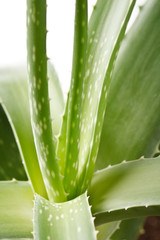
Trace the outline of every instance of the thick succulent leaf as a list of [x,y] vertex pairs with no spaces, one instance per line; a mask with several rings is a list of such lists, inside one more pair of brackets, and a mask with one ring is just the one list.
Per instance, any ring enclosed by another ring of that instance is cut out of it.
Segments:
[[[110,240],[123,240],[121,239],[129,240],[133,240],[137,239],[138,236],[143,223],[144,223],[144,219],[140,218],[136,219],[131,219],[122,221],[119,227],[113,234],[110,238]],[[106,238],[105,240],[107,240]]]
[[75,180],[78,172],[78,156],[79,152],[80,130],[81,111],[82,101],[82,96],[84,79],[86,62],[87,43],[88,37],[88,11],[87,0],[76,0],[75,15],[74,43],[73,56],[72,70],[71,83],[68,104],[67,124],[66,145],[66,152],[64,182],[65,189],[68,194],[69,192],[68,199],[74,198],[76,195],[76,186],[77,184]]
[[0,71],[0,100],[2,101],[2,105],[8,118],[16,139],[17,145],[18,145],[22,160],[24,162],[26,170],[28,175],[31,180],[34,191],[42,195],[42,196],[46,196],[45,189],[42,178],[37,158],[37,156],[34,144],[33,136],[31,128],[30,119],[29,106],[28,95],[28,91],[26,79],[26,74],[25,68],[21,69],[5,69]]
[[59,133],[61,125],[62,117],[62,115],[64,111],[64,107],[65,105],[63,93],[61,88],[58,76],[53,66],[49,61],[48,63],[48,67],[49,85],[49,90],[50,106],[52,122],[52,126],[54,137],[55,140],[56,138]]
[[123,160],[129,160],[136,159],[143,155],[146,157],[150,157],[154,151],[155,146],[160,138],[160,86],[160,69],[159,65],[160,61],[160,0],[149,0],[141,10],[139,16],[130,30],[123,42],[116,63],[114,72],[106,110],[106,113],[97,163],[97,168],[103,168],[110,164],[115,164],[120,162]]
[[96,230],[98,231],[97,237],[97,240],[109,240],[113,233],[118,229],[119,229],[120,221],[114,221],[116,222],[112,222],[101,225],[97,227],[96,226]]
[[33,204],[33,193],[30,184],[27,182],[18,182],[14,180],[12,181],[4,181],[0,182],[0,239],[7,238],[27,238],[32,237],[31,230],[32,232],[33,227],[32,222],[33,214],[32,210]]
[[79,159],[80,163],[79,168],[80,181],[83,181],[80,185],[80,192],[86,189],[90,181],[93,171],[99,145],[103,121],[107,100],[107,95],[109,90],[111,79],[112,71],[119,47],[124,35],[125,30],[135,2],[130,0],[121,1],[99,0],[96,5],[90,20],[89,27],[88,52],[88,59],[84,84],[83,100],[81,122],[80,148]]
[[[25,67],[20,67],[1,69],[0,72],[0,100],[3,104],[7,113],[13,132],[16,137],[16,140],[18,144],[19,150],[22,159],[25,159],[25,163],[26,167],[30,169],[29,165],[31,164],[31,169],[33,169],[33,179],[36,174],[37,184],[35,181],[35,185],[39,185],[34,187],[35,191],[42,194],[43,189],[40,189],[43,187],[43,183],[41,183],[39,170],[35,148],[33,138],[30,121],[29,105],[28,94],[27,79],[27,75]],[[61,119],[60,115],[62,114],[64,106],[64,101],[61,89],[53,66],[50,63],[48,66],[48,74],[50,79],[49,84],[51,102],[51,115],[53,119],[53,132],[55,136],[59,131],[61,123]],[[9,150],[7,145],[7,152],[5,149],[5,155],[1,154],[0,160],[0,164],[3,169],[1,167],[1,173],[4,176],[5,169],[8,169],[7,164],[10,167],[11,155],[13,160],[14,170],[9,177],[9,179],[12,177],[23,180],[18,173],[15,176],[14,173],[18,168],[15,167],[18,159],[18,153],[16,145],[15,147],[16,142],[9,131],[9,126],[5,127],[7,123],[6,120],[0,123],[0,137],[4,143],[7,142],[13,141],[13,142]],[[24,172],[23,167],[18,171]],[[59,103],[54,106],[55,101]],[[56,106],[60,106],[57,109]],[[5,118],[4,114],[2,118]],[[5,135],[2,135],[4,131]],[[1,143],[0,148],[1,149],[2,145]],[[3,158],[3,157],[5,157],[5,162]],[[19,162],[19,167],[21,164]],[[9,173],[9,170],[6,171]],[[16,158],[14,162],[14,158]]]
[[62,179],[59,172],[58,163],[55,153],[55,149],[53,140],[53,136],[51,120],[49,100],[48,80],[47,73],[47,67],[46,44],[46,0],[42,0],[40,5],[37,0],[27,0],[27,42],[28,64],[29,86],[29,95],[31,115],[31,121],[34,138],[38,159],[44,180],[45,185],[49,199],[54,202],[65,201],[65,194],[62,182]]
[[22,164],[20,156],[15,140],[11,127],[5,114],[1,105],[0,106],[0,180],[10,180],[13,178],[15,178],[19,180],[26,180],[27,178],[25,173],[24,168]]
[[112,167],[110,166],[107,168],[94,174],[93,180],[91,186],[89,190],[90,199],[90,203],[92,206],[92,211],[95,216],[96,214],[96,224],[102,224],[106,222],[113,221],[130,218],[147,216],[160,215],[160,190],[159,186],[160,176],[159,172],[160,166],[160,157],[156,157],[158,158],[144,159],[142,158],[136,161],[124,162],[121,163]]
[[139,234],[143,223],[144,223],[144,219],[142,218],[139,218],[135,219],[128,219],[126,220],[106,223],[101,225],[96,228],[98,232],[97,239],[100,240],[124,240],[122,239],[129,240],[135,240]]
[[57,203],[53,204],[45,199],[37,195],[35,196],[34,213],[34,239],[37,240],[51,239],[62,240],[74,239],[75,240],[96,240],[96,232],[95,232],[93,220],[88,202],[87,196],[88,195],[84,194],[71,201],[66,202],[57,204]]
[[66,104],[65,106],[65,110],[62,118],[62,124],[60,130],[60,132],[58,137],[56,151],[56,155],[59,161],[60,162],[58,162],[61,175],[64,176],[65,165],[66,155],[66,143],[67,127],[67,123],[68,107],[69,98],[69,94],[68,92]]

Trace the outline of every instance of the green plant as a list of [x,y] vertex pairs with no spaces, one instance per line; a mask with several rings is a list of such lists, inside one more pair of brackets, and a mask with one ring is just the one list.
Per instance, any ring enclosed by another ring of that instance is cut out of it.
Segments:
[[[143,221],[142,217],[160,215],[160,194],[159,181],[160,157],[156,157],[160,150],[159,146],[160,94],[160,70],[159,66],[160,58],[160,0],[150,0],[141,8],[139,16],[129,32],[125,34],[126,28],[135,4],[135,0],[98,0],[88,24],[87,0],[76,0],[74,47],[71,85],[67,100],[63,117],[61,115],[64,109],[64,100],[55,70],[51,64],[47,64],[46,47],[46,1],[27,0],[27,24],[28,74],[28,86],[26,69],[5,69],[0,71],[0,96],[1,100],[0,117],[0,151],[1,155],[0,168],[1,181],[0,186],[0,238],[17,238],[54,239],[100,239],[135,239]],[[20,162],[20,157],[24,165],[25,172]],[[103,170],[94,172],[94,168]],[[20,180],[5,181],[14,178]],[[100,232],[97,236],[95,228]]]

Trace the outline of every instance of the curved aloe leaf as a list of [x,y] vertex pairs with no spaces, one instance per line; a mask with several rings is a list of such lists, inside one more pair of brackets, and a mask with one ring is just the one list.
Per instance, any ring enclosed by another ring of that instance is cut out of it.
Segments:
[[59,160],[58,165],[59,163],[59,168],[62,176],[64,176],[65,167],[66,153],[66,142],[67,126],[67,122],[68,108],[69,96],[69,92],[67,98],[67,99],[65,107],[65,109],[62,119],[62,123],[60,131],[57,142],[56,155]]
[[37,156],[34,144],[33,136],[31,128],[30,120],[29,107],[28,95],[27,93],[28,91],[26,77],[27,74],[24,68],[22,69],[4,69],[0,71],[0,100],[2,101],[2,105],[8,118],[15,136],[21,156],[23,162],[24,162],[27,174],[31,180],[34,191],[44,196],[46,196],[45,188],[43,182],[37,158]]
[[10,180],[13,178],[15,178],[19,180],[26,180],[27,178],[25,173],[24,168],[22,164],[20,156],[11,127],[5,114],[1,105],[0,106],[0,180]]
[[94,170],[95,161],[97,156],[103,121],[107,101],[107,97],[110,85],[112,72],[117,53],[121,42],[123,38],[126,27],[134,5],[135,1],[126,0],[122,2],[113,1],[99,0],[94,9],[89,25],[88,53],[87,55],[88,59],[84,84],[83,100],[81,122],[80,148],[79,159],[79,172],[80,182],[81,182],[79,191],[85,191],[91,179],[92,174]]
[[136,159],[143,155],[146,157],[150,157],[154,150],[156,144],[160,138],[160,93],[160,69],[159,65],[160,59],[160,4],[159,0],[147,1],[147,2],[140,12],[139,16],[128,33],[123,42],[116,62],[110,91],[107,104],[106,113],[97,163],[97,168],[103,168],[110,164],[115,164],[120,162],[123,160],[129,160]]
[[160,190],[159,186],[160,176],[159,172],[160,164],[160,157],[156,157],[158,158],[144,159],[142,158],[136,161],[124,162],[121,163],[112,167],[110,166],[102,171],[98,171],[94,176],[91,186],[89,190],[90,200],[90,204],[93,206],[92,209],[93,214],[96,215],[96,224],[102,224],[109,221],[114,221],[122,219],[130,218],[147,216],[152,215],[160,215]]
[[33,193],[30,184],[27,182],[18,182],[14,180],[12,181],[1,181],[0,184],[0,239],[5,238],[27,238],[32,237],[31,231],[33,231],[32,219],[33,217],[32,206],[33,208]]
[[56,140],[58,133],[59,135],[62,119],[62,115],[64,111],[64,107],[65,105],[63,93],[60,84],[59,79],[53,65],[52,66],[51,62],[48,62],[48,67],[49,85],[49,89],[50,107],[51,112],[52,124],[53,133],[55,140]]
[[110,240],[110,238],[114,232],[118,229],[119,229],[120,221],[114,221],[116,222],[112,222],[101,225],[97,227],[96,226],[96,230],[98,231],[97,237],[97,240]]
[[[26,160],[24,162],[27,168],[36,169],[32,177],[33,179],[35,174],[37,179],[39,179],[34,188],[36,192],[43,193],[44,191],[43,187],[43,183],[40,184],[40,178],[39,168],[37,160],[30,121],[29,104],[28,96],[27,77],[27,73],[25,68],[20,66],[20,67],[1,69],[0,72],[0,100],[5,108],[9,119],[10,120],[12,129],[18,143],[19,150],[21,154],[21,158]],[[53,119],[53,134],[56,135],[59,131],[61,123],[61,115],[63,111],[64,107],[64,101],[62,93],[57,76],[53,67],[51,64],[48,64],[48,73],[50,80],[49,82],[50,86],[51,110],[51,115]],[[4,141],[9,143],[11,138],[13,142],[10,149],[12,153],[11,155],[9,150],[5,151],[5,161],[1,157],[0,163],[1,167],[1,171],[4,177],[4,172],[7,165],[12,165],[8,162],[10,162],[12,157],[16,156],[16,163],[18,159],[18,153],[15,140],[7,130],[9,126],[5,127],[4,128],[4,124],[7,124],[5,119],[5,123],[0,122],[0,138]],[[22,180],[19,175],[13,173],[17,170],[16,169],[14,166],[14,170],[9,177],[9,179],[12,177]],[[54,106],[54,102],[58,102],[57,104],[58,108]],[[24,172],[23,165],[19,171]],[[18,94],[14,93],[16,88],[17,93]],[[4,114],[1,118],[5,118]],[[2,135],[4,131],[5,135]],[[9,161],[6,160],[8,157]],[[19,167],[21,164],[19,162]],[[2,145],[1,143],[0,149]]]
[[133,240],[137,239],[141,229],[144,222],[144,219],[142,218],[137,218],[135,219],[129,219],[121,221],[115,221],[103,224],[96,227],[96,229],[98,232],[97,239],[100,240],[123,240],[121,239],[129,240]]
[[90,209],[88,202],[87,196],[88,195],[84,194],[71,201],[65,202],[66,203],[53,204],[48,201],[37,195],[35,196],[34,213],[34,239],[37,240],[51,239],[62,240],[74,239],[75,240],[96,240],[96,233],[94,229],[93,219],[91,214]]
[[54,145],[53,140],[53,135],[51,121],[49,99],[48,86],[47,67],[46,44],[46,0],[42,0],[40,5],[37,0],[27,0],[27,44],[28,62],[29,84],[29,90],[32,128],[37,152],[39,162],[49,199],[54,202],[64,201],[66,197],[65,196],[64,187],[63,189],[62,179],[59,172],[58,163],[56,158]]
[[73,57],[72,71],[71,84],[68,103],[67,125],[66,144],[66,152],[64,182],[65,190],[69,193],[68,200],[76,196],[76,178],[78,170],[78,156],[79,152],[80,130],[81,111],[82,101],[82,97],[84,78],[86,62],[86,56],[88,35],[88,11],[87,0],[81,0],[83,1],[76,0],[75,23],[75,27]]
[[140,232],[140,230],[144,221],[144,219],[140,218],[136,219],[131,219],[122,221],[119,227],[113,234],[110,238],[110,240],[118,240],[122,239],[129,240],[133,240],[137,239],[138,236]]

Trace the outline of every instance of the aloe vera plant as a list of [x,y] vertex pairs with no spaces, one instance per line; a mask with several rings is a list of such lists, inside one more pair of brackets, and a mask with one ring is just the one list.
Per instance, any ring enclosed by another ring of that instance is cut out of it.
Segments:
[[0,181],[0,239],[18,238],[47,240],[80,239],[86,240],[127,239],[131,240],[136,238],[146,216],[160,216],[160,162],[159,151],[160,129],[159,125],[160,117],[160,67],[160,4],[159,0],[148,0],[144,6],[140,8],[140,13],[130,30],[126,33],[127,26],[137,0],[98,0],[88,21],[88,5],[87,0],[76,0],[74,34],[73,59],[70,89],[65,103],[57,74],[53,66],[48,60],[46,53],[46,0],[27,0],[27,69],[20,67],[0,70]]

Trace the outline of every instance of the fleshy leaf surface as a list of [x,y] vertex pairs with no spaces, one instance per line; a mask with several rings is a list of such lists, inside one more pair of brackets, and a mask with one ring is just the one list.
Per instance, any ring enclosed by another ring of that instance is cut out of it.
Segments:
[[13,178],[15,178],[19,180],[26,180],[27,178],[26,174],[24,170],[20,156],[15,140],[12,130],[4,111],[1,105],[0,106],[0,180],[10,180]]
[[133,240],[137,239],[138,236],[142,227],[143,222],[144,224],[144,219],[142,218],[138,218],[136,219],[130,219],[122,221],[119,227],[120,228],[116,230],[111,237],[110,240],[118,240],[122,239],[129,240]]
[[45,199],[44,199],[38,195],[35,196],[34,213],[34,239],[37,240],[51,239],[62,240],[74,239],[75,240],[96,240],[96,233],[94,227],[93,219],[90,210],[86,193],[70,201],[62,203],[57,203],[53,204]]
[[80,136],[80,127],[81,115],[82,99],[84,78],[85,72],[86,62],[86,58],[88,35],[88,9],[87,0],[80,0],[82,1],[76,0],[75,15],[74,42],[73,55],[72,72],[70,89],[68,103],[67,122],[66,145],[65,166],[64,183],[65,189],[68,194],[68,199],[73,199],[76,195],[76,184],[77,186],[76,178],[78,171],[79,164],[78,163],[79,146]]
[[29,182],[18,182],[14,180],[12,181],[1,181],[0,184],[0,239],[7,238],[31,238],[32,236],[31,232],[33,231],[33,224],[32,222],[33,214],[32,210],[33,206],[33,193],[30,185]]
[[40,5],[37,0],[27,0],[27,44],[28,64],[29,86],[29,95],[31,115],[31,122],[34,138],[38,159],[41,170],[43,176],[44,182],[49,199],[53,202],[65,201],[65,194],[62,182],[62,179],[59,172],[58,163],[55,153],[55,148],[53,140],[53,136],[49,100],[48,80],[47,71],[46,41],[46,0],[42,0]]
[[87,63],[84,84],[83,98],[81,122],[80,147],[79,158],[79,174],[80,182],[79,191],[85,191],[90,181],[92,176],[97,155],[105,110],[107,101],[107,97],[111,81],[111,77],[114,64],[119,47],[124,35],[125,30],[134,5],[135,1],[126,0],[122,2],[113,1],[99,0],[94,9],[89,24],[88,42]]
[[31,180],[34,191],[40,194],[46,198],[46,193],[39,166],[32,133],[30,120],[29,105],[28,95],[27,80],[26,78],[27,74],[25,68],[11,69],[4,69],[0,71],[0,100],[4,109],[13,131],[21,156],[23,162],[28,176]]
[[64,176],[65,167],[66,153],[66,143],[67,127],[67,121],[68,109],[69,93],[68,94],[67,99],[65,107],[65,109],[62,119],[62,124],[61,126],[59,135],[57,140],[56,155],[59,161],[58,162],[61,175]]
[[61,87],[58,76],[54,67],[49,60],[47,67],[48,66],[47,71],[48,69],[49,85],[49,93],[50,103],[50,107],[52,122],[52,127],[54,138],[57,142],[57,136],[59,133],[61,125],[62,119],[62,115],[64,111],[64,107],[65,105],[63,93]]
[[[11,132],[2,136],[4,130],[5,134],[6,133],[9,126],[7,127],[3,127],[8,123],[0,122],[0,128],[4,128],[0,131],[0,135],[4,143],[4,137],[8,139],[9,144],[11,138],[13,142],[10,150],[14,147],[12,157],[16,154],[17,162],[18,158],[18,151],[15,145],[17,143],[21,157],[25,165],[25,168],[29,169],[31,175],[35,175],[38,180],[34,187],[35,191],[45,195],[43,187],[43,183],[40,184],[41,173],[39,172],[39,168],[34,143],[30,120],[29,105],[28,93],[27,78],[27,73],[25,67],[20,66],[13,68],[9,67],[4,69],[0,69],[0,99],[6,111],[13,133],[15,137],[16,141],[11,136]],[[50,104],[51,110],[51,115],[53,119],[52,123],[53,127],[53,132],[54,136],[59,132],[61,123],[61,115],[63,111],[64,107],[64,101],[62,91],[55,71],[53,66],[50,62],[48,65],[48,74],[50,79],[49,84],[50,93],[49,97],[51,98]],[[11,160],[10,155],[10,151],[5,151],[5,160],[0,158],[0,162],[2,161],[6,166]],[[9,180],[11,176],[19,180],[23,180],[12,172],[8,180]],[[4,178],[4,171],[5,166],[3,166],[3,171],[1,167],[1,170]],[[24,173],[23,165],[20,171]],[[55,107],[55,102],[59,103]],[[17,93],[18,94],[14,93],[16,88]],[[31,174],[30,167],[33,171]],[[2,117],[5,118],[5,116]],[[9,161],[7,159],[8,157]],[[14,165],[14,163],[11,164]]]
[[140,11],[139,15],[132,27],[127,34],[120,49],[113,74],[112,83],[108,97],[108,101],[106,109],[106,114],[102,134],[97,164],[96,168],[98,169],[106,167],[110,164],[112,165],[120,162],[124,160],[130,160],[137,159],[142,156],[151,157],[155,147],[160,138],[160,93],[160,69],[159,65],[160,59],[160,0],[148,0]]
[[144,220],[143,218],[138,218],[136,219],[129,219],[121,221],[115,221],[103,224],[96,227],[96,229],[98,232],[97,239],[100,240],[123,240],[121,239],[130,240],[135,240],[139,234]]
[[114,221],[116,222],[112,222],[100,225],[101,226],[96,227],[96,229],[98,232],[97,236],[97,240],[109,240],[113,233],[118,229],[119,229],[120,221]]
[[160,166],[160,157],[156,157],[158,158],[142,159],[126,162],[125,161],[120,164],[114,165],[102,170],[95,173],[93,178],[91,186],[89,190],[90,199],[90,203],[92,206],[92,212],[96,217],[96,224],[102,224],[106,222],[129,218],[148,216],[160,215],[160,190],[159,186],[160,176],[159,172]]

